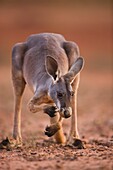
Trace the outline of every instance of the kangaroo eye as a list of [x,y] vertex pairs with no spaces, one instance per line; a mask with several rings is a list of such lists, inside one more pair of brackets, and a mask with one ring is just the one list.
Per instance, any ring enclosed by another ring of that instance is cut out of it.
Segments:
[[70,91],[70,96],[74,96],[74,91]]
[[58,91],[57,96],[60,98],[64,97],[63,96],[63,94],[59,92]]

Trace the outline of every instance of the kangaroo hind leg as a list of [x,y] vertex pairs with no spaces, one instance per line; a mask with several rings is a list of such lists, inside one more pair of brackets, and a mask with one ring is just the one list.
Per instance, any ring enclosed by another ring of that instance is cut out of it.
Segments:
[[14,90],[14,120],[13,133],[13,137],[16,141],[17,146],[18,145],[22,144],[21,131],[21,101],[23,93],[25,88],[25,84],[26,84],[24,79],[22,71],[24,55],[26,50],[26,44],[24,43],[19,43],[15,45],[12,52],[12,78]]

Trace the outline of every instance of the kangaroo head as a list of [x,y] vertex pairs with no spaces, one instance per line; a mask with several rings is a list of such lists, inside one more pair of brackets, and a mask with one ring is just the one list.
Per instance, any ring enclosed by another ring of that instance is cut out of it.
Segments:
[[49,56],[47,58],[46,65],[46,69],[48,74],[52,77],[53,81],[49,89],[49,96],[50,96],[63,117],[67,118],[71,116],[72,110],[70,106],[71,106],[71,101],[74,94],[74,92],[72,88],[72,84],[78,73],[82,70],[84,61],[82,57],[77,58],[77,59],[73,64],[69,70],[68,73],[62,76],[59,76],[58,65],[57,61],[53,58]]

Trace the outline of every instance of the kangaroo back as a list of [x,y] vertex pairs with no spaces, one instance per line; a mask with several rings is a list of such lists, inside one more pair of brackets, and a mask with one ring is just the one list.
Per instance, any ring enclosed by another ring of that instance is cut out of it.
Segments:
[[[63,44],[65,40],[63,37],[63,36],[55,34],[40,34],[36,35],[33,35],[28,38],[26,43],[28,47],[28,49],[26,53],[25,52],[23,67],[23,72],[25,80],[30,86],[33,86],[36,80],[37,81],[40,83],[41,76],[42,78],[46,73],[46,65],[45,67],[47,57],[50,56],[56,60],[58,64],[58,68],[61,75],[63,75],[67,73],[68,72],[69,64],[68,58],[63,48]],[[52,67],[54,73],[55,66],[54,63]],[[46,80],[43,82],[44,83]]]

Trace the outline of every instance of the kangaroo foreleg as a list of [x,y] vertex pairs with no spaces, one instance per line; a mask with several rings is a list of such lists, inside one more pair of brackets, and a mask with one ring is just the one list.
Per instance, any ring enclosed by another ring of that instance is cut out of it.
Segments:
[[[28,105],[29,110],[33,113],[35,113],[41,111],[43,109],[45,113],[45,109],[47,109],[47,108],[52,106],[52,104],[53,106],[52,101],[47,100],[47,95],[43,93],[38,93],[34,95],[29,102]],[[44,104],[43,108],[42,109],[41,105]]]
[[54,123],[49,126],[46,127],[45,131],[45,135],[47,135],[49,137],[53,136],[53,134],[54,136],[56,132],[62,128],[62,123],[63,119],[60,115],[60,117],[58,121]]

